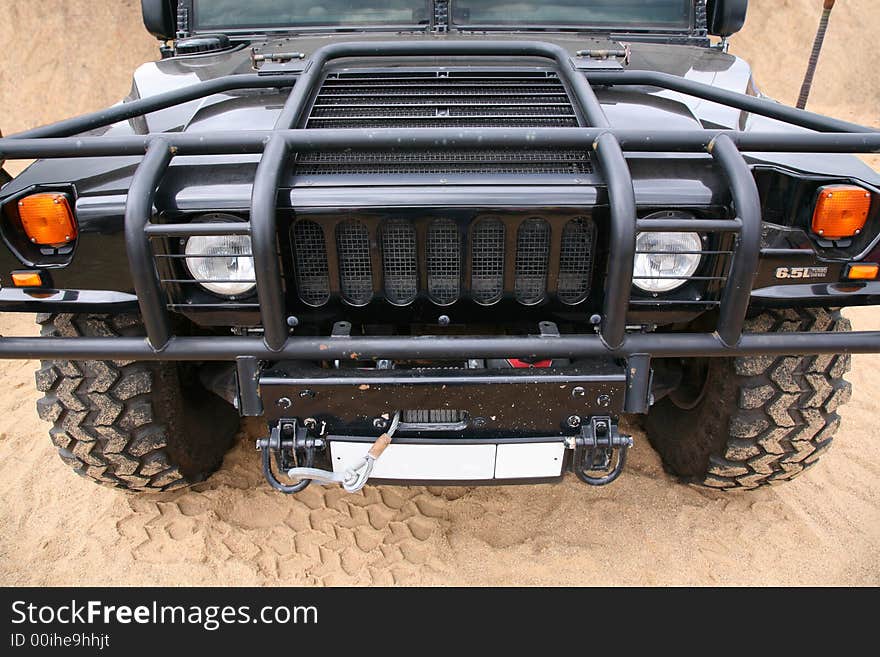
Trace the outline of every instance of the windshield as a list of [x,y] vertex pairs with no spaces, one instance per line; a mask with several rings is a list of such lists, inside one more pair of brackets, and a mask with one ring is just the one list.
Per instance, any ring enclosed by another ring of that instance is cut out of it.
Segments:
[[[461,26],[551,26],[640,30],[663,29],[683,31],[690,27],[693,0],[529,0],[451,0],[452,23]],[[198,30],[301,27],[424,26],[429,24],[432,2],[426,0],[194,0],[195,25]]]
[[511,25],[609,27],[633,30],[658,29],[684,30],[690,27],[693,0],[522,0],[513,2],[502,0],[453,0],[453,22],[458,25],[503,26]]
[[195,24],[198,30],[253,28],[368,26],[394,25],[401,26],[428,25],[430,0],[218,0],[194,0]]

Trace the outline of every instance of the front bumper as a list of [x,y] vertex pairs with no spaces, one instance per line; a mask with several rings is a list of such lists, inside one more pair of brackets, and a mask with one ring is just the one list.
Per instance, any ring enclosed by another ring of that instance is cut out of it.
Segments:
[[[761,248],[762,212],[758,188],[742,152],[866,153],[880,151],[880,135],[877,131],[674,76],[646,71],[591,71],[564,49],[541,41],[488,41],[434,40],[330,44],[281,75],[230,75],[0,140],[0,159],[63,158],[126,156],[143,157],[131,181],[125,208],[125,243],[139,309],[147,331],[147,338],[0,338],[0,358],[23,358],[182,360],[233,360],[238,362],[242,412],[252,415],[259,407],[256,359],[271,361],[291,360],[450,359],[499,357],[570,358],[598,357],[623,359],[627,365],[625,411],[643,410],[651,357],[726,356],[746,354],[796,354],[880,351],[880,333],[824,334],[742,334]],[[277,195],[292,153],[360,149],[394,152],[431,149],[537,148],[561,147],[593,151],[607,195],[609,257],[597,334],[487,337],[292,337],[285,306],[284,281],[278,256]],[[330,61],[351,58],[389,57],[534,57],[552,60],[589,127],[539,128],[297,129]],[[200,224],[200,234],[246,234],[251,237],[263,337],[183,337],[174,335],[150,240],[191,235],[192,224],[166,224],[153,221],[158,187],[175,157],[222,154],[261,154],[253,184],[248,223]],[[638,231],[691,231],[736,233],[736,244],[712,331],[698,334],[633,334],[626,331],[632,285],[635,237]],[[631,86],[644,83],[822,132],[797,131],[749,132],[730,130],[625,130],[612,127],[590,85]],[[195,134],[166,133],[125,137],[72,137],[98,127],[228,90],[293,86],[273,131],[230,131]],[[624,153],[664,153],[669,162],[698,153],[706,155],[728,183],[733,219],[638,218],[631,171]]]
[[434,369],[388,370],[299,368],[282,363],[262,374],[259,379],[259,394],[265,418],[271,424],[296,417],[314,427],[326,427],[334,433],[375,436],[397,410],[405,409],[406,413],[397,434],[417,438],[517,438],[570,435],[578,429],[582,418],[597,415],[618,415],[623,411],[627,388],[627,376],[622,365],[603,359],[594,359],[573,367],[546,369]]

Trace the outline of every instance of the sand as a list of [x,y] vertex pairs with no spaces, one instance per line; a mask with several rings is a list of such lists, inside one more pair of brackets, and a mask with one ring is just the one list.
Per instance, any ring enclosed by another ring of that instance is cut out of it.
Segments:
[[[0,361],[0,584],[18,585],[522,584],[526,585],[595,584],[880,584],[880,444],[875,433],[880,401],[873,389],[880,356],[857,356],[850,377],[855,389],[833,450],[809,473],[784,486],[742,494],[720,494],[678,484],[663,471],[657,456],[639,433],[627,473],[610,488],[588,488],[570,477],[557,486],[485,488],[369,488],[357,495],[313,487],[295,498],[277,494],[261,481],[253,439],[261,429],[259,422],[246,426],[219,473],[195,490],[148,496],[128,495],[96,486],[73,475],[56,455],[34,410],[33,362]],[[153,42],[140,27],[137,2],[6,0],[0,36],[7,52],[0,63],[0,127],[9,133],[103,106],[126,95],[132,68],[157,54]],[[880,126],[880,61],[862,45],[880,30],[880,16],[871,0],[849,0],[835,9],[810,108]],[[733,41],[733,50],[754,61],[758,81],[765,92],[790,104],[796,98],[821,0],[754,0],[746,30]],[[30,315],[2,315],[0,334],[32,335],[36,332]],[[880,329],[880,314],[869,308],[847,311],[857,329]]]

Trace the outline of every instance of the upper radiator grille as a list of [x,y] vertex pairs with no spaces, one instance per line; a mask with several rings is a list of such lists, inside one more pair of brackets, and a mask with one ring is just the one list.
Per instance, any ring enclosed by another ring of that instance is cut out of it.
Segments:
[[[373,72],[361,71],[332,73],[327,76],[312,107],[306,123],[307,128],[533,127],[577,127],[578,120],[569,95],[556,74],[551,71],[507,71],[490,69],[478,71]],[[338,153],[300,153],[296,159],[297,173],[305,175],[356,174],[437,174],[468,173],[584,175],[592,171],[589,157],[583,150],[536,148],[527,150],[439,151],[389,153],[363,151],[349,151]]]
[[507,127],[521,126],[576,127],[578,122],[567,92],[555,73],[535,71],[483,71],[475,72],[453,71],[431,71],[425,72],[379,73],[366,72],[332,73],[327,76],[312,108],[307,128],[421,127],[425,126],[448,127],[484,126]]

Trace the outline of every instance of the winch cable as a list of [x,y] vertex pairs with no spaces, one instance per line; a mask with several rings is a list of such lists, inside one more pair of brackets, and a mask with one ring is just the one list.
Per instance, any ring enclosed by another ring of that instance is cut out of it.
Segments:
[[400,411],[396,411],[391,422],[389,429],[381,435],[372,445],[365,456],[351,466],[340,472],[335,472],[309,467],[299,467],[291,468],[287,474],[292,479],[311,480],[316,483],[327,484],[339,483],[347,492],[353,493],[360,491],[366,484],[372,473],[375,462],[390,444],[400,422]]

